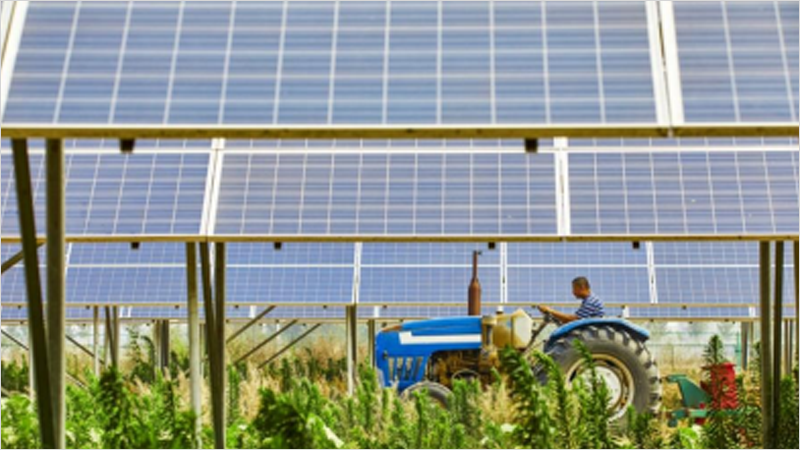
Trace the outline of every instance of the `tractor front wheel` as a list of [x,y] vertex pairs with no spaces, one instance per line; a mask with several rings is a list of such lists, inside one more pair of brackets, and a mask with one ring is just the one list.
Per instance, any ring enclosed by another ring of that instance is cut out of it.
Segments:
[[427,392],[430,399],[431,399],[441,406],[445,408],[447,407],[452,392],[446,387],[438,383],[427,381],[414,384],[403,392],[403,397],[409,400],[414,398],[414,392]]
[[589,375],[589,368],[575,345],[576,340],[583,342],[593,358],[597,374],[604,382],[608,388],[610,400],[609,405],[612,423],[623,423],[628,409],[632,406],[639,413],[657,413],[661,403],[662,391],[658,369],[654,359],[643,343],[634,339],[626,332],[608,327],[587,327],[570,334],[552,344],[547,353],[560,367],[567,381],[571,383],[580,378],[586,379]]

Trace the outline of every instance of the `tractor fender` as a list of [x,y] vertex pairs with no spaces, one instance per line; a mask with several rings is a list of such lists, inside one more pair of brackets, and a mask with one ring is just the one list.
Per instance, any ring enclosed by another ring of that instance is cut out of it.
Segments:
[[612,318],[591,318],[574,321],[557,329],[548,339],[545,346],[545,352],[558,340],[574,332],[589,327],[597,327],[601,328],[610,327],[627,333],[636,340],[642,343],[647,342],[650,337],[650,333],[645,329],[632,324],[622,319]]

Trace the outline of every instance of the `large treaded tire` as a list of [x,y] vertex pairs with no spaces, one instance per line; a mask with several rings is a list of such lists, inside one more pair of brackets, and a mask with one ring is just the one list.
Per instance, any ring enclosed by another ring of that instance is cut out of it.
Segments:
[[[556,363],[561,369],[565,376],[570,376],[570,372],[581,365],[582,356],[574,344],[575,340],[582,341],[591,354],[601,358],[608,357],[615,359],[624,365],[631,376],[634,389],[633,398],[630,404],[640,413],[658,414],[662,400],[662,387],[658,368],[656,362],[644,344],[634,338],[625,331],[611,327],[602,327],[590,326],[573,332],[553,343],[546,352]],[[624,426],[626,416],[624,412],[621,416],[615,417],[614,423]]]
[[451,390],[441,384],[429,381],[425,381],[414,384],[403,392],[403,397],[407,400],[412,400],[414,392],[427,391],[430,398],[436,402],[442,407],[447,408],[449,403],[450,397],[452,394]]

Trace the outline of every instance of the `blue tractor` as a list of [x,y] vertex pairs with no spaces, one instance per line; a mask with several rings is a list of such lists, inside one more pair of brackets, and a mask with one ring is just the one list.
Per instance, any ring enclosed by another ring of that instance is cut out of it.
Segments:
[[[582,341],[594,358],[598,373],[608,386],[611,398],[609,406],[615,421],[623,419],[631,406],[640,412],[657,412],[661,402],[662,390],[658,368],[646,345],[650,335],[647,331],[622,319],[610,318],[579,320],[562,326],[551,316],[545,315],[543,322],[534,330],[534,320],[522,309],[514,313],[480,317],[476,315],[411,322],[383,329],[376,337],[376,363],[385,387],[395,387],[405,395],[420,390],[426,390],[438,402],[446,405],[454,380],[478,380],[485,384],[491,381],[491,370],[499,366],[499,350],[509,346],[524,354],[532,351],[539,336],[549,323],[559,326],[545,341],[543,351],[554,359],[561,368],[568,382],[586,375],[585,362],[573,344],[577,340]],[[477,281],[477,263],[474,263],[470,300],[470,312],[480,311],[480,295],[474,300],[474,288]]]

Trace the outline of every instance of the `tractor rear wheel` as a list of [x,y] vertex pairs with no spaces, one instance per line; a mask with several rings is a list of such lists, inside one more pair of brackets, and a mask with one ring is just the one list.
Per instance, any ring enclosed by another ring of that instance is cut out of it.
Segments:
[[662,391],[658,368],[654,359],[644,344],[623,331],[609,327],[595,327],[591,326],[571,333],[555,342],[548,348],[547,353],[561,369],[567,381],[572,382],[588,376],[589,370],[580,352],[575,346],[575,341],[579,340],[584,344],[593,357],[597,373],[608,387],[610,399],[609,405],[612,423],[623,425],[628,411],[631,406],[639,413],[657,413],[661,405]]

